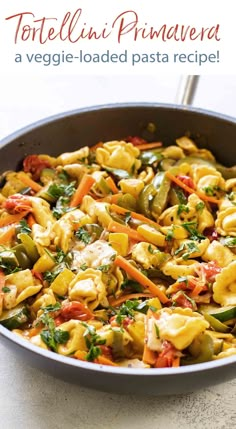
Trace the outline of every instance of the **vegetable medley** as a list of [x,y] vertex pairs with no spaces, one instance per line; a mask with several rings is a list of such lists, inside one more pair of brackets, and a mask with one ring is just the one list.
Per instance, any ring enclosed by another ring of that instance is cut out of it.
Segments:
[[176,140],[176,144],[164,148],[160,142],[149,143],[138,137],[128,137],[123,141],[112,141],[81,149],[55,157],[44,155],[29,155],[24,159],[21,171],[7,171],[1,176],[0,211],[0,323],[34,345],[76,359],[105,365],[150,368],[175,367],[215,360],[236,354],[236,167],[227,168],[218,163],[210,151],[198,148],[190,138],[184,136]]

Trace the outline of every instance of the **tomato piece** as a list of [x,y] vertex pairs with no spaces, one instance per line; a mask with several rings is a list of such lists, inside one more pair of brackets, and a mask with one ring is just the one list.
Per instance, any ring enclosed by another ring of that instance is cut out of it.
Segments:
[[113,360],[112,350],[111,347],[104,345],[100,345],[99,347],[101,350],[101,354],[105,357],[111,360]]
[[143,144],[146,144],[147,142],[146,140],[140,137],[136,136],[129,136],[125,138],[125,141],[128,142],[132,143],[135,147],[136,146]]
[[215,240],[218,240],[218,234],[215,228],[207,228],[204,230],[204,234],[210,241],[211,242]]
[[189,308],[193,310],[193,306],[190,300],[188,300],[184,293],[181,291],[177,293],[175,297],[174,295],[173,298],[174,302],[178,304],[181,308]]
[[40,280],[41,283],[43,283],[43,279],[44,281],[42,273],[40,273],[32,269],[31,272],[34,277],[39,280]]
[[26,196],[19,194],[15,194],[10,196],[4,201],[3,206],[10,214],[15,214],[20,213],[26,211],[31,211],[32,207],[31,201]]
[[201,264],[203,272],[206,278],[206,281],[210,283],[214,283],[216,275],[220,273],[222,269],[220,266],[219,266],[217,261],[209,261],[211,262]]
[[159,354],[156,360],[154,367],[158,368],[171,367],[172,367],[173,362],[175,357],[176,351],[175,347],[168,341],[166,339],[162,344],[162,350]]
[[189,187],[193,189],[195,189],[195,186],[193,181],[189,176],[185,175],[178,175],[177,178],[182,182]]
[[38,180],[39,180],[41,172],[44,168],[49,168],[51,167],[50,163],[46,160],[41,159],[38,155],[34,154],[33,155],[29,155],[24,159],[23,164],[24,171],[27,173],[31,173],[32,175],[33,180],[37,181]]
[[68,321],[72,319],[84,321],[92,319],[94,317],[92,312],[85,305],[80,302],[74,301],[71,302],[67,304],[61,309],[60,316],[64,321]]

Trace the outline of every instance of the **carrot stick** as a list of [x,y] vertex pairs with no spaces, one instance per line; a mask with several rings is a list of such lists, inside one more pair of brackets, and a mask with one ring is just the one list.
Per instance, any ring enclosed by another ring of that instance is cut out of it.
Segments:
[[152,298],[150,297],[154,296],[149,293],[132,293],[134,294],[129,294],[123,295],[120,297],[116,299],[114,298],[109,300],[109,305],[113,307],[117,307],[121,305],[124,302],[128,300],[143,298]]
[[162,292],[158,286],[149,279],[136,268],[132,265],[124,258],[122,256],[118,255],[115,260],[114,263],[115,265],[120,267],[121,268],[145,288],[148,288],[151,293],[153,295],[158,297],[163,304],[167,303],[169,301],[166,295]]
[[108,225],[107,230],[110,232],[124,233],[128,234],[129,237],[137,241],[146,241],[146,239],[140,234],[135,230],[127,226],[121,224],[115,221],[111,221]]
[[0,236],[0,243],[1,245],[6,243],[10,241],[11,241],[11,240],[15,234],[15,225],[10,226],[6,231],[4,231]]
[[105,180],[107,184],[113,193],[115,194],[119,193],[119,190],[116,185],[113,179],[110,176],[105,179]]
[[190,298],[193,298],[199,295],[199,293],[200,293],[205,289],[205,285],[200,284],[202,283],[197,283],[193,290],[192,289],[191,293],[189,293]]
[[116,193],[118,194],[108,195],[105,197],[98,199],[96,200],[99,202],[106,202],[111,204],[114,203],[116,204],[121,196],[124,194],[121,193]]
[[36,224],[36,221],[33,215],[31,214],[30,213],[27,219],[27,222],[30,228],[32,228],[33,225]]
[[29,338],[30,338],[37,335],[41,332],[42,328],[40,327],[33,327],[35,328],[31,328],[29,331]]
[[138,145],[136,146],[139,150],[143,151],[141,150],[145,150],[157,148],[162,146],[162,143],[160,142],[152,142],[154,143],[150,143]]
[[172,367],[179,367],[180,365],[180,357],[178,356],[174,358],[172,363]]
[[33,190],[33,191],[38,192],[43,188],[43,187],[29,177],[26,173],[22,172],[19,172],[18,175],[18,179]]
[[159,226],[157,223],[144,216],[143,215],[132,211],[130,212],[129,210],[119,206],[115,204],[111,204],[111,210],[115,211],[116,213],[125,215],[128,211],[129,212],[132,218],[142,221],[145,223],[149,223],[155,225],[155,226]]
[[117,366],[113,361],[106,357],[102,355],[101,355],[97,357],[95,361],[95,363],[102,364],[102,365]]
[[91,175],[85,174],[84,175],[81,181],[78,186],[72,198],[70,203],[70,207],[76,207],[81,203],[84,196],[87,195],[90,190],[92,186],[95,182],[95,180]]
[[81,351],[80,350],[76,351],[76,352],[73,357],[74,357],[80,360],[85,361],[86,361],[86,357],[87,353],[85,351]]
[[210,196],[208,196],[200,191],[195,190],[190,187],[182,182],[182,181],[168,171],[166,171],[165,174],[169,179],[175,183],[180,187],[186,191],[191,194],[195,193],[197,195],[203,200],[216,204],[218,204],[221,202],[215,198]]
[[12,215],[8,214],[4,215],[5,216],[0,217],[0,227],[2,227],[15,223],[17,223],[22,219],[28,214],[28,211],[26,211],[24,212]]

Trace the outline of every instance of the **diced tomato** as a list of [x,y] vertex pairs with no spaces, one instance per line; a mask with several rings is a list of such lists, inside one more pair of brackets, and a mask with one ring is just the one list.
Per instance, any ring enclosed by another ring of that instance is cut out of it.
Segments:
[[222,269],[218,264],[218,262],[216,261],[211,261],[207,263],[202,263],[201,266],[206,278],[206,282],[207,281],[210,283],[214,283],[216,275],[220,273]]
[[65,318],[64,320],[60,315],[58,316],[54,319],[54,321],[56,326],[60,326],[61,324],[65,322]]
[[173,362],[175,358],[176,353],[176,349],[175,348],[170,342],[165,340],[162,344],[162,350],[159,354],[157,358],[154,366],[157,368],[172,367]]
[[218,234],[215,228],[207,228],[204,230],[204,234],[210,241],[211,242],[215,240],[218,240]]
[[102,355],[111,360],[113,360],[112,350],[111,347],[105,345],[101,345],[98,347],[100,347]]
[[184,184],[193,189],[195,189],[195,186],[193,181],[189,176],[185,175],[179,175],[176,177],[184,183]]
[[10,214],[15,214],[20,213],[24,211],[31,211],[32,205],[30,199],[23,195],[19,194],[15,194],[10,196],[4,201],[3,206]]
[[85,305],[80,302],[74,301],[72,301],[64,306],[61,310],[60,315],[59,315],[64,321],[68,321],[72,319],[84,321],[92,319],[94,317],[92,312]]
[[129,136],[125,138],[125,141],[128,142],[132,143],[135,147],[136,146],[143,144],[146,144],[147,142],[146,140],[140,137],[136,136]]
[[39,181],[41,171],[45,168],[51,167],[50,163],[46,160],[41,159],[39,156],[34,154],[35,155],[30,155],[25,158],[23,162],[23,167],[25,172],[27,173],[31,173],[32,175],[33,180],[37,181],[38,179]]
[[43,282],[43,277],[42,273],[40,273],[32,269],[31,272],[34,277],[39,280],[41,281],[39,282]]

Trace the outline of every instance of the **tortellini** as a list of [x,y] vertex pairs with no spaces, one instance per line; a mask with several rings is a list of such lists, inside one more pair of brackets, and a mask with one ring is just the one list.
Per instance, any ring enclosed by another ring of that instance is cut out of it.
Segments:
[[32,212],[35,218],[36,222],[40,225],[45,228],[47,228],[48,224],[52,224],[55,222],[55,218],[54,218],[50,209],[50,204],[46,201],[41,198],[37,197],[27,197],[31,199],[32,208]]
[[229,207],[224,210],[220,211],[219,212],[215,223],[216,223],[217,232],[222,235],[225,236],[229,235],[230,236],[236,237],[236,208],[234,205],[233,207]]
[[86,146],[73,152],[64,153],[59,156],[56,161],[57,165],[61,165],[66,166],[64,165],[76,163],[83,160],[87,158],[89,154],[89,150],[88,146]]
[[171,276],[172,278],[176,280],[180,277],[185,277],[190,275],[194,275],[197,267],[199,266],[199,262],[196,261],[191,259],[185,260],[181,258],[172,258],[163,264],[161,268],[162,272],[167,276]]
[[213,297],[215,301],[223,306],[236,305],[236,261],[232,261],[229,265],[224,267],[220,273],[216,277],[216,279],[213,285]]
[[74,280],[70,283],[69,288],[69,296],[70,300],[75,301],[77,300],[82,302],[88,306],[92,311],[100,305],[107,307],[108,303],[106,295],[106,289],[105,285],[102,280],[102,272],[91,268],[89,268],[82,272],[78,273]]
[[85,264],[88,267],[93,268],[97,268],[103,266],[108,266],[112,264],[114,259],[116,255],[116,251],[104,240],[98,240],[93,243],[86,246],[83,250],[79,251],[74,250],[73,253],[74,259],[72,264],[72,268],[78,268]]
[[166,259],[168,259],[168,255],[159,251],[156,246],[150,244],[145,242],[141,242],[137,244],[133,247],[132,254],[132,259],[141,264],[144,268],[145,269],[147,269],[151,267],[158,267],[165,262]]
[[215,240],[210,243],[208,247],[202,256],[202,259],[207,262],[212,261],[217,261],[218,265],[221,267],[225,267],[229,264],[234,260],[236,260],[236,255],[233,254],[233,252],[218,241]]
[[87,194],[84,198],[80,209],[89,214],[93,222],[97,222],[98,221],[102,226],[107,227],[112,220],[112,218],[109,213],[109,210],[110,204],[109,204],[105,202],[96,202],[93,198],[88,195]]
[[10,289],[8,293],[4,295],[4,302],[3,307],[7,309],[13,308],[26,299],[38,293],[42,289],[42,284],[37,280],[33,276],[30,270],[26,269],[6,276],[6,280],[5,283],[6,287]]
[[133,168],[135,172],[141,165],[141,161],[137,159],[140,153],[139,149],[132,144],[131,143],[127,143],[123,141],[113,141],[104,143],[102,148],[96,148],[96,157],[98,164],[107,167],[126,170],[127,172],[131,172]]
[[[196,337],[203,332],[209,327],[209,323],[199,313],[195,312],[188,308],[183,309],[181,308],[177,308],[172,310],[168,308],[163,309],[158,311],[158,318],[153,322],[157,325],[160,339],[170,341],[174,345],[177,350],[182,350],[189,346]],[[155,343],[154,350],[155,350],[159,347]],[[151,331],[151,336],[153,336],[153,331]]]

